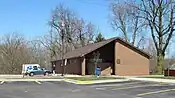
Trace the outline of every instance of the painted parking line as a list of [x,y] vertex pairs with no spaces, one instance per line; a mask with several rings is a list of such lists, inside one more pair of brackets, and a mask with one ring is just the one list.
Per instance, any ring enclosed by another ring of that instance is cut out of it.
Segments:
[[114,87],[118,86],[129,85],[142,83],[144,82],[131,82],[129,83],[121,83],[119,84],[115,83],[117,84],[104,85],[94,85],[90,87],[109,87],[116,86]]
[[94,89],[101,90],[106,90],[106,88],[96,88]]
[[1,81],[0,84],[2,84],[6,81]]
[[38,84],[40,84],[42,83],[38,81],[34,81]]
[[137,96],[142,96],[149,95],[153,94],[162,93],[173,91],[175,91],[175,87],[174,89],[169,89],[156,91],[143,93],[137,94]]
[[145,87],[158,86],[166,85],[168,83],[161,83],[159,84],[153,84],[145,85],[133,86],[127,87],[115,88],[111,90],[123,90],[127,89],[140,88]]
[[79,89],[76,89],[72,90],[72,92],[78,92],[82,90]]

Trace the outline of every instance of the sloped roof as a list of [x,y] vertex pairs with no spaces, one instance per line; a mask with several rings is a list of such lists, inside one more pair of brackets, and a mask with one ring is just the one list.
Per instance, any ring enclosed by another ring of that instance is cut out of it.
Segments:
[[65,54],[65,58],[81,57],[82,56],[87,54],[103,46],[115,40],[117,38],[113,38],[97,43],[90,44],[80,48],[74,50]]
[[[145,52],[137,48],[130,44],[118,37],[113,37],[115,38],[111,38],[101,42],[90,44],[83,47],[79,48],[67,53],[64,55],[64,59],[74,58],[79,57],[81,57],[96,50],[96,49],[100,48],[105,45],[115,40],[118,41],[122,42],[129,46],[130,47],[131,47],[138,52],[143,54],[147,56],[148,59],[150,57],[149,54],[148,54]],[[59,60],[62,58],[57,59]]]

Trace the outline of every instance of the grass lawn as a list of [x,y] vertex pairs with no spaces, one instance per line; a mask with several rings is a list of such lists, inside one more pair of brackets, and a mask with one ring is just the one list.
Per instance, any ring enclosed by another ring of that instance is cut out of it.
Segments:
[[66,79],[70,79],[82,81],[87,81],[100,80],[105,80],[118,79],[125,79],[121,77],[122,78],[118,77],[98,77],[92,76],[90,77],[65,77]]

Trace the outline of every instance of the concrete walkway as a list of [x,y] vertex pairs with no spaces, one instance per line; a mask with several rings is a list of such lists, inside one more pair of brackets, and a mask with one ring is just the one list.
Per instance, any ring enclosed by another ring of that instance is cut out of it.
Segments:
[[5,74],[7,75],[0,75],[0,79],[13,78],[17,79],[18,78],[23,78],[23,75],[11,75]]
[[174,84],[175,83],[175,79],[163,79],[159,78],[161,79],[157,78],[147,78],[133,77],[126,77],[127,79],[132,80],[145,81],[152,82],[156,82],[169,83],[173,83]]

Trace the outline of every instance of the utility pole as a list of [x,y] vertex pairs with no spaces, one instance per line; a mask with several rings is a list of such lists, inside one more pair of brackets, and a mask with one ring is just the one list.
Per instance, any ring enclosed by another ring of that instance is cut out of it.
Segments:
[[96,72],[97,65],[99,61],[100,54],[98,50],[95,54],[95,52],[93,53],[94,57],[94,61],[93,59],[95,66],[94,65],[95,69],[94,71]]
[[60,76],[64,76],[64,22],[62,22],[61,27],[61,35],[62,47],[62,64],[61,62],[62,70],[62,75]]

